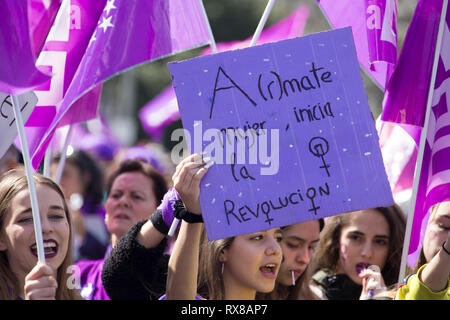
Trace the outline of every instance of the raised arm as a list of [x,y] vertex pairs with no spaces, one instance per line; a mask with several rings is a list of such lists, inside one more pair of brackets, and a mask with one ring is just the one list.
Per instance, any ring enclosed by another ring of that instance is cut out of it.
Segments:
[[431,291],[435,292],[439,292],[447,288],[448,290],[448,283],[450,275],[450,232],[446,241],[442,246],[438,253],[434,256],[427,266],[421,271],[420,279]]
[[[184,300],[195,299],[197,291],[198,261],[200,240],[203,227],[202,223],[190,223],[183,221],[169,261],[166,289],[166,299]],[[192,222],[199,219],[196,215],[201,216],[201,211],[199,199],[200,187],[200,182],[202,178],[206,173],[212,162],[206,163],[205,159],[202,160],[200,154],[195,154],[188,157],[179,164],[173,177],[174,186],[178,192],[187,211],[188,216],[185,220]]]

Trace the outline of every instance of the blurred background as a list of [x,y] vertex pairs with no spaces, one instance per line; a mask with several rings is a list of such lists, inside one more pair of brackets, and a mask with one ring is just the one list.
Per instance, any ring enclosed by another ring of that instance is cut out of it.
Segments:
[[[152,140],[144,130],[138,117],[139,110],[171,84],[171,80],[167,64],[171,61],[178,61],[198,56],[203,47],[202,47],[140,66],[117,76],[104,83],[100,108],[107,122],[123,146],[130,146],[146,140]],[[267,0],[203,0],[204,5],[216,43],[237,40],[243,40],[252,36],[267,4]],[[309,15],[303,35],[329,30],[330,26],[316,3],[316,0],[277,0],[272,10],[265,27],[272,25],[290,14],[300,5],[309,6]],[[398,0],[398,47],[400,52],[406,31],[417,4],[417,0]],[[381,107],[383,92],[361,71],[370,107],[375,119],[381,112]],[[160,141],[169,152],[174,142],[170,141],[171,132],[177,128],[181,127],[181,121],[179,120],[167,125]]]

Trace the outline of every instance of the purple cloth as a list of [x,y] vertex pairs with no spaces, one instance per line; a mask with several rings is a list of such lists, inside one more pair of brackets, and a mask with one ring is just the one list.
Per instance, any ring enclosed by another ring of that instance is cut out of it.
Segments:
[[27,10],[27,1],[7,0],[2,0],[0,3],[0,92],[18,95],[31,90],[49,80],[51,78],[36,68],[33,50],[29,32],[29,26]]
[[75,266],[79,268],[80,272],[81,295],[87,300],[111,300],[104,289],[101,277],[102,272],[105,259],[109,256],[112,246],[110,245],[107,250],[103,259],[95,260],[85,260],[75,263]]
[[419,0],[410,25],[407,31],[402,49],[400,55],[398,63],[387,85],[383,103],[382,120],[419,126],[423,126],[425,117],[425,111],[428,94],[437,36],[442,8],[442,0]]
[[164,222],[170,228],[174,218],[173,214],[175,210],[175,203],[176,201],[181,199],[175,188],[170,188],[166,194],[165,194],[161,203],[158,207],[157,209],[161,210]]

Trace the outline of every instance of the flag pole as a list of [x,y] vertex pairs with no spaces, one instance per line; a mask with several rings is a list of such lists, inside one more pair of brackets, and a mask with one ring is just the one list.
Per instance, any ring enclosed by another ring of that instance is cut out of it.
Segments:
[[265,25],[276,0],[269,0],[264,11],[262,16],[256,29],[252,39],[249,45],[249,47],[251,47],[255,45]]
[[[268,0],[268,2],[261,18],[258,24],[257,28],[249,45],[250,48],[255,45],[262,31],[276,0]],[[211,44],[212,53],[214,54],[218,52],[215,40],[209,22],[202,0],[199,0],[204,15],[205,21],[207,21],[208,28],[211,40]],[[168,232],[168,236],[173,236],[179,224],[180,220],[175,217]]]
[[407,216],[407,223],[405,233],[401,262],[398,280],[398,283],[401,283],[405,277],[406,267],[413,221],[415,211],[418,189],[422,166],[424,151],[426,143],[427,134],[434,88],[437,72],[438,63],[440,54],[445,20],[448,4],[448,0],[443,0],[443,3],[436,43],[436,46],[430,84],[428,94],[425,117],[424,124],[420,136],[420,140],[418,153],[413,183],[413,187],[411,199],[410,198],[409,212]]
[[61,155],[57,171],[55,179],[55,182],[59,185],[62,175],[66,160],[67,156],[67,150],[71,140],[72,132],[73,128],[73,124],[71,124],[67,133],[66,136],[65,142],[63,148],[61,152]]
[[39,262],[45,264],[45,255],[43,242],[42,229],[37,196],[35,183],[33,177],[33,173],[31,161],[28,144],[26,138],[24,127],[23,119],[20,110],[20,104],[17,96],[11,95],[14,113],[16,120],[16,124],[22,149],[26,174],[30,196],[32,212],[36,243],[38,259]]

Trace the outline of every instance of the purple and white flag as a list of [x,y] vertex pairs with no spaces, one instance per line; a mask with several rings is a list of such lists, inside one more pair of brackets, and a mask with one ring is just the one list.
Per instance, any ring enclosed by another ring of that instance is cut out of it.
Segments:
[[[48,127],[52,122],[57,112],[57,107],[63,99],[85,52],[93,32],[97,26],[98,19],[102,13],[106,1],[74,0],[64,0],[60,6],[53,25],[48,34],[44,45],[35,64],[42,69],[47,70],[53,74],[53,78],[34,90],[38,98],[38,103],[25,125],[26,134],[29,147],[32,152],[37,148]],[[101,85],[87,93],[75,103],[72,109],[61,120],[58,125],[62,126],[95,118],[98,112],[101,90]],[[16,145],[19,145],[16,138]]]
[[[180,118],[177,101],[173,87],[170,85],[142,108],[139,113],[139,117],[143,128],[150,137],[157,140],[161,139],[163,134],[163,130],[167,125]],[[299,5],[297,9],[293,11],[290,15],[278,22],[264,29],[258,38],[257,45],[278,41],[280,40],[294,38],[302,35],[309,15],[309,7],[304,5]],[[241,41],[234,41],[217,43],[218,52],[247,48],[251,41],[253,36]],[[201,55],[206,55],[212,53],[211,47],[207,47],[202,51]]]
[[397,60],[397,32],[396,28],[397,14],[397,0],[317,0],[326,17],[333,28],[340,28],[351,26],[355,42],[358,60],[361,66],[367,73],[380,87],[384,89]]
[[450,201],[450,98],[450,10],[447,9],[444,28],[435,84],[432,99],[430,117],[428,125],[427,135],[422,167],[413,221],[409,253],[415,252],[419,244],[422,221],[432,206],[438,203],[446,201]]
[[203,14],[203,9],[198,0],[144,0],[138,1],[108,0],[104,8],[97,27],[92,36],[86,51],[63,100],[58,106],[56,115],[32,156],[33,166],[37,167],[41,161],[51,138],[60,121],[67,113],[75,101],[85,93],[109,78],[136,65],[208,43],[209,39],[208,27]]
[[7,0],[2,0],[0,3],[0,92],[17,95],[27,92],[47,81],[50,77],[36,68],[35,63],[35,59],[31,42],[27,10],[27,1]]

